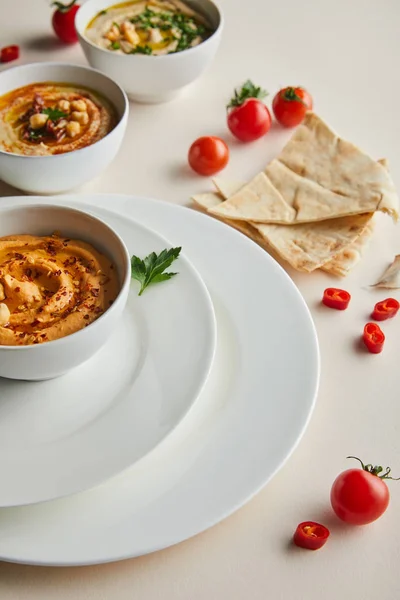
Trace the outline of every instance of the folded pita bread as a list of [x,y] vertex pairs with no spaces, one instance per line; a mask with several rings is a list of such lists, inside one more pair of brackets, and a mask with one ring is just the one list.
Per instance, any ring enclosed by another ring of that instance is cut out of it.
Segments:
[[[282,258],[297,270],[301,271],[310,272],[327,264],[335,257],[336,261],[330,267],[329,272],[339,274],[346,272],[352,260],[355,261],[355,250],[352,256],[344,253],[346,249],[358,239],[371,221],[372,215],[366,214],[325,221],[313,224],[302,224],[291,226],[253,223],[230,220],[225,221],[267,249],[273,249]],[[208,193],[192,196],[194,202],[209,212],[223,202],[221,195],[216,193]],[[226,190],[232,185],[218,179],[218,188]],[[337,255],[343,252],[342,261]]]
[[372,236],[374,229],[374,215],[367,224],[361,234],[356,240],[321,267],[322,270],[334,275],[343,277],[349,274],[354,267],[361,259],[362,253]]
[[[351,270],[360,260],[364,249],[370,240],[372,236],[374,228],[374,219],[372,216],[371,219],[366,225],[358,238],[346,247],[326,263],[319,268],[333,275],[340,276],[346,276]],[[221,203],[221,198],[227,198],[235,193],[246,184],[240,181],[227,180],[223,178],[214,178],[213,182],[221,197],[212,201],[212,206],[216,206]],[[228,223],[237,228],[261,245],[270,249],[271,247],[266,244],[264,239],[256,228],[246,222],[233,220]],[[386,159],[380,159],[378,162],[386,168],[388,168]],[[320,222],[315,222],[313,227],[318,228]]]
[[211,209],[211,213],[224,218],[262,223],[293,224],[319,221],[380,211],[388,213],[397,221],[399,214],[399,202],[393,182],[386,168],[365,154],[352,144],[341,139],[316,115],[310,112],[284,148],[279,157],[271,162],[264,171],[234,193],[223,203]]

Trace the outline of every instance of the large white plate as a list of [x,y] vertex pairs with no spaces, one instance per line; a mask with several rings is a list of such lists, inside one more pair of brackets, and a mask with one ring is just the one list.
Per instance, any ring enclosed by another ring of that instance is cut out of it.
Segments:
[[[185,257],[181,256],[173,268],[180,273],[173,280],[150,287],[138,298],[138,282],[133,282],[127,307],[122,321],[110,340],[92,359],[63,377],[49,381],[37,382],[13,381],[0,378],[0,506],[17,506],[57,498],[90,488],[121,472],[150,451],[179,423],[197,398],[208,376],[215,351],[216,337],[215,317],[209,293],[197,272]],[[103,213],[103,217],[123,238],[130,253],[143,257],[153,251],[159,252],[171,244],[153,231],[114,213]],[[14,207],[26,200],[13,201]]]
[[274,475],[292,452],[304,432],[314,406],[319,376],[319,358],[316,334],[309,312],[299,292],[281,267],[256,245],[234,230],[208,217],[187,209],[151,200],[124,196],[70,196],[71,205],[76,201],[96,205],[96,212],[101,215],[101,207],[110,207],[160,231],[174,244],[180,244],[204,278],[216,308],[218,331],[217,351],[209,379],[198,401],[180,426],[150,454],[128,471],[98,488],[69,498],[35,506],[0,510],[0,558],[8,561],[52,565],[79,565],[111,561],[144,554],[177,543],[215,524],[245,503]]

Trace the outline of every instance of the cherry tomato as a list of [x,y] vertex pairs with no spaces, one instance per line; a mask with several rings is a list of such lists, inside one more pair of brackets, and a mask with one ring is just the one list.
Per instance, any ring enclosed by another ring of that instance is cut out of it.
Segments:
[[57,7],[52,16],[52,25],[55,32],[61,41],[68,43],[74,43],[78,41],[78,37],[75,28],[75,16],[79,8],[79,4],[76,4],[76,0],[71,0],[73,1],[66,5],[60,2],[53,2],[53,5]]
[[197,139],[190,147],[188,155],[188,160],[191,167],[194,171],[201,175],[210,176],[220,171],[227,165],[229,158],[229,150],[227,145],[221,138],[213,136],[205,136]]
[[247,81],[240,90],[235,90],[234,97],[228,106],[227,124],[233,135],[243,142],[247,142],[255,140],[261,137],[267,133],[271,126],[271,116],[269,111],[265,104],[260,100],[268,94],[260,88],[255,86],[251,81]]
[[307,111],[313,109],[313,101],[311,96],[304,88],[298,87],[287,87],[280,90],[275,96],[273,100],[272,106],[275,117],[280,124],[285,127],[294,127],[300,124],[303,120]]
[[364,465],[362,461],[355,457],[346,457],[353,458],[360,461],[362,468],[356,468],[347,470],[343,472],[337,477],[332,486],[331,493],[331,504],[337,516],[345,522],[357,525],[363,525],[374,521],[380,517],[386,510],[389,503],[390,495],[384,479],[393,479],[390,475],[391,469],[389,468],[383,473],[383,468],[379,466]]
[[0,62],[5,63],[13,61],[19,58],[20,53],[20,49],[18,45],[12,45],[1,48],[0,53]]

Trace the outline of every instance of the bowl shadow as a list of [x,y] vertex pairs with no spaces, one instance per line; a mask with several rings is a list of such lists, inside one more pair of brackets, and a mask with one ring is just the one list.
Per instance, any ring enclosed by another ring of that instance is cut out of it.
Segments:
[[64,43],[54,35],[48,34],[44,34],[39,36],[33,37],[27,40],[24,45],[27,50],[34,51],[44,51],[44,52],[61,50],[71,45]]
[[17,196],[24,195],[24,193],[16,188],[8,184],[1,180],[0,181],[0,197],[13,196]]

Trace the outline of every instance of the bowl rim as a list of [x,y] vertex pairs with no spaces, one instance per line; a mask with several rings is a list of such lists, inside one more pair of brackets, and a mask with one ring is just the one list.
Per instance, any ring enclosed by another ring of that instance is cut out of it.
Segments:
[[[93,327],[100,321],[104,320],[104,317],[111,312],[115,312],[117,304],[128,287],[128,294],[131,281],[131,259],[126,244],[118,233],[107,223],[102,219],[88,212],[61,204],[44,204],[36,203],[32,204],[21,205],[14,207],[0,207],[0,218],[2,213],[17,211],[23,211],[28,208],[67,211],[90,218],[94,221],[100,222],[114,237],[119,244],[126,260],[126,271],[121,281],[119,291],[112,305],[104,311],[102,315],[93,321],[86,327],[75,332],[59,338],[38,344],[20,345],[22,346],[0,344],[0,351],[33,351],[34,349],[38,350],[45,347],[65,344],[66,340],[73,338],[79,343],[78,336],[82,337],[88,330],[93,331]],[[9,234],[13,236],[19,234]]]
[[[113,79],[100,70],[89,66],[65,62],[39,61],[40,62],[28,63],[14,66],[0,72],[0,79],[7,73],[18,70],[25,70],[29,71],[30,68],[39,67],[56,67],[60,68],[69,67],[76,68],[81,70],[94,72],[100,75],[115,85],[123,100],[124,104],[123,111],[115,127],[102,138],[94,143],[69,152],[58,154],[37,156],[39,155],[26,155],[3,151],[0,147],[0,156],[14,157],[20,159],[26,159],[59,160],[63,157],[84,152],[93,147],[98,145],[110,136],[127,120],[129,112],[129,101],[126,93],[120,85]],[[107,94],[102,94],[110,101]]]
[[[181,55],[187,56],[187,53],[194,53],[209,43],[214,38],[221,33],[224,26],[224,14],[219,4],[214,0],[206,0],[209,4],[213,5],[217,11],[219,19],[218,25],[213,33],[205,40],[196,46],[184,50],[176,53],[161,55],[153,55],[135,54],[131,55],[127,54],[121,54],[115,55],[118,59],[127,60],[141,60],[156,59],[160,62],[163,60],[178,60]],[[78,27],[77,23],[79,19],[79,11],[86,6],[89,6],[94,0],[87,0],[76,13],[75,22],[75,27],[80,43],[84,43],[99,51],[108,55],[112,55],[110,51],[95,44],[84,35],[84,31],[86,30],[87,24]],[[110,3],[110,7],[114,6]]]

